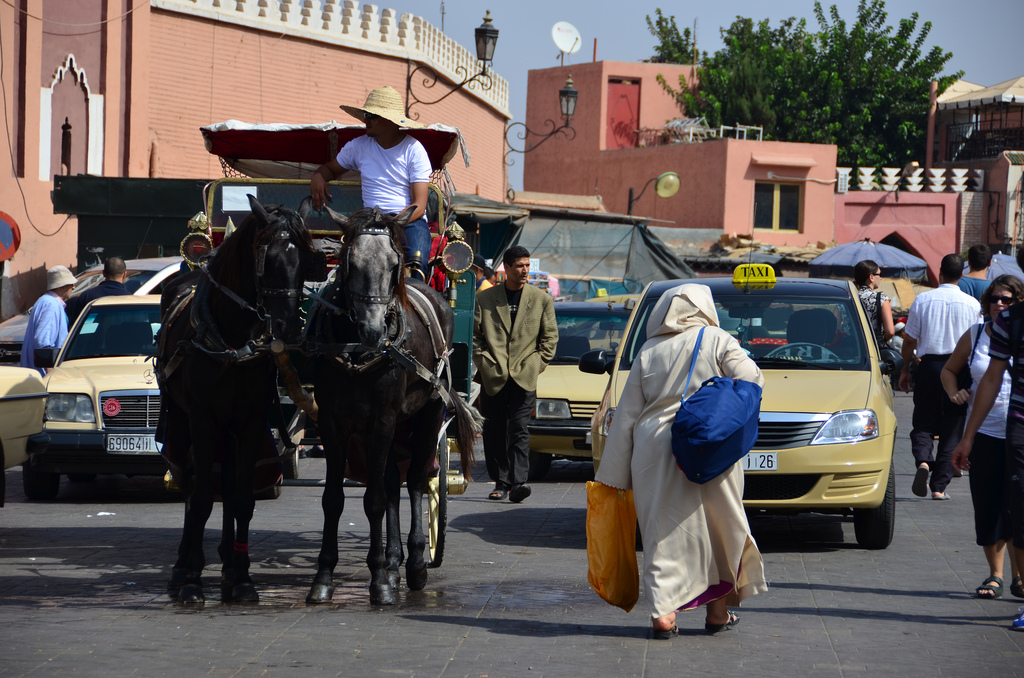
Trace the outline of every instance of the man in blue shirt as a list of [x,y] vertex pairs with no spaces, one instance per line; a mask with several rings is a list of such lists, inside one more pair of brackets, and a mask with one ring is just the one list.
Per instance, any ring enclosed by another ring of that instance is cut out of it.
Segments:
[[65,310],[65,304],[76,282],[75,278],[66,267],[58,265],[47,270],[47,293],[40,297],[30,311],[30,316],[23,342],[20,363],[22,367],[35,368],[34,350],[38,348],[62,347],[68,333],[68,322]]
[[104,263],[104,281],[69,300],[66,306],[69,327],[72,326],[86,305],[94,299],[107,296],[131,294],[124,285],[127,273],[126,264],[120,257],[111,257]]

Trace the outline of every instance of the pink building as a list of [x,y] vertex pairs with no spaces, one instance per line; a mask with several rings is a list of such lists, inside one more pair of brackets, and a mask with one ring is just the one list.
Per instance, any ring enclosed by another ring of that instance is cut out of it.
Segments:
[[[361,105],[369,91],[386,83],[405,93],[407,74],[421,64],[432,64],[442,79],[433,92],[418,92],[428,101],[457,79],[456,70],[479,71],[476,56],[418,16],[350,0],[326,0],[318,10],[302,0],[276,0],[272,3],[205,0],[23,0],[0,4],[0,32],[6,124],[11,133],[14,161],[0,185],[0,209],[21,226],[22,242],[16,256],[3,267],[2,317],[26,309],[42,291],[46,268],[59,264],[76,266],[77,220],[52,213],[53,175],[85,173],[108,177],[213,179],[223,175],[217,158],[205,152],[199,127],[230,119],[267,123],[357,122],[338,108],[340,103]],[[473,155],[473,168],[466,168],[459,158],[448,167],[459,191],[501,200],[505,196],[504,131],[509,114],[507,82],[495,74],[491,90],[462,90],[434,106],[417,106],[410,112],[426,123],[441,122],[459,127]],[[70,125],[69,167],[62,167],[62,125]]]
[[[836,146],[757,140],[757,129],[737,127],[711,131],[696,125],[683,126],[674,121],[686,115],[658,82],[659,74],[677,90],[681,74],[689,85],[694,82],[692,66],[641,63],[596,62],[529,72],[527,126],[542,134],[560,122],[557,93],[570,75],[580,94],[572,124],[576,137],[555,136],[524,156],[524,190],[599,196],[611,212],[628,213],[630,188],[637,194],[632,213],[655,219],[652,225],[701,230],[700,238],[708,239],[708,232],[749,235],[766,244],[798,246],[832,241],[846,242],[867,237],[902,247],[926,259],[934,282],[940,257],[982,241],[1001,245],[1009,241],[1005,221],[985,215],[1006,211],[1006,184],[1021,176],[1006,168],[1014,158],[986,160],[991,180],[1002,184],[1003,202],[992,208],[976,192],[882,191],[877,182],[868,190],[859,190],[849,172],[841,181],[836,166]],[[678,194],[668,199],[657,198],[647,183],[665,171],[677,172],[682,183]]]

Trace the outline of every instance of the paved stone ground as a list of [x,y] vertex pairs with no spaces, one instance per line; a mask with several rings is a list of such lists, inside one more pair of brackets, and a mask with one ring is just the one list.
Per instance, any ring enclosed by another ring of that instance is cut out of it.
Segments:
[[[607,676],[720,675],[816,676],[1024,674],[1024,634],[1007,629],[1020,601],[1008,595],[997,601],[976,601],[972,592],[986,574],[982,550],[975,546],[967,478],[954,480],[947,503],[916,499],[910,492],[912,465],[909,449],[910,398],[899,395],[898,510],[895,543],[883,552],[857,549],[851,520],[822,516],[756,519],[753,530],[764,554],[771,590],[746,602],[736,631],[707,638],[700,611],[679,615],[681,636],[668,642],[650,640],[643,598],[630,615],[603,603],[587,585],[584,524],[587,464],[559,462],[523,505],[487,501],[487,484],[475,483],[464,496],[450,498],[446,559],[421,593],[402,590],[399,605],[384,610],[369,607],[364,559],[368,533],[357,488],[342,519],[340,585],[332,605],[309,607],[303,601],[313,574],[321,524],[318,489],[286,487],[281,500],[258,503],[251,549],[261,602],[254,607],[211,602],[201,609],[185,609],[168,599],[164,586],[176,549],[182,510],[178,498],[151,479],[101,479],[91,484],[64,483],[55,503],[26,502],[20,491],[20,470],[8,471],[8,503],[0,514],[0,676],[103,675],[357,676],[382,673],[412,676]],[[303,475],[322,477],[323,460],[303,460]],[[207,555],[215,558],[215,534],[208,530]],[[208,581],[216,583],[217,565],[208,566]]]

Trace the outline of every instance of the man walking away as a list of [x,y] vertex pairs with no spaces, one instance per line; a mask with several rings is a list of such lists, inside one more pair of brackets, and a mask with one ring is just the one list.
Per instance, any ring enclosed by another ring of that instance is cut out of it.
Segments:
[[978,244],[971,247],[968,251],[968,258],[969,272],[963,275],[957,284],[960,290],[980,301],[982,295],[987,288],[990,282],[987,277],[992,258],[991,248],[984,244]]
[[499,501],[508,496],[513,503],[521,502],[531,494],[531,488],[526,483],[529,467],[529,420],[535,405],[538,376],[554,357],[558,334],[552,298],[539,288],[527,284],[530,266],[529,251],[521,246],[514,246],[504,252],[505,281],[479,293],[476,298],[474,326],[473,360],[481,380],[480,410],[484,417],[483,442],[488,473],[495,482],[495,488],[488,498]]
[[[914,409],[910,437],[917,468],[912,488],[915,495],[923,497],[928,495],[929,479],[932,499],[940,500],[950,498],[945,490],[953,476],[951,456],[963,433],[966,405],[953,405],[946,396],[940,380],[941,370],[962,334],[973,324],[979,321],[981,307],[977,300],[959,290],[957,283],[962,276],[963,262],[958,254],[949,254],[942,258],[939,271],[940,287],[917,296],[911,306],[905,327],[902,353],[904,364],[899,383],[901,389],[909,394],[911,383],[911,364],[916,354],[919,361],[914,378]],[[933,439],[938,434],[938,448],[933,457]]]
[[88,303],[97,298],[106,296],[127,295],[131,294],[124,285],[127,275],[127,269],[124,260],[118,257],[111,257],[105,261],[103,273],[104,280],[99,284],[68,300],[66,307],[69,321],[69,327],[73,326],[77,318]]

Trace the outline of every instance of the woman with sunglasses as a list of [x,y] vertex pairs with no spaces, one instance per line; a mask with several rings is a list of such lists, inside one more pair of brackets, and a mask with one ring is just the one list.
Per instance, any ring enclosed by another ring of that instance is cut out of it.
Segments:
[[886,345],[894,335],[894,324],[892,315],[891,300],[885,293],[879,290],[879,285],[881,281],[881,271],[879,266],[874,260],[863,260],[854,266],[854,282],[858,289],[858,295],[880,347]]
[[[996,599],[1002,595],[1004,554],[1008,545],[1012,550],[1009,508],[1005,496],[1005,448],[1006,422],[1011,389],[1010,373],[1006,371],[1000,391],[990,413],[979,429],[970,453],[971,469],[969,477],[975,520],[976,541],[983,549],[991,573],[975,591],[978,598]],[[980,298],[985,321],[969,329],[961,338],[939,376],[949,399],[958,406],[968,402],[968,418],[973,404],[972,389],[958,386],[958,377],[965,369],[969,369],[972,385],[978,383],[988,367],[992,319],[1011,305],[1024,301],[1024,284],[1015,276],[1001,275],[992,282]],[[1011,593],[1018,597],[1024,597],[1021,577],[1011,556]]]

